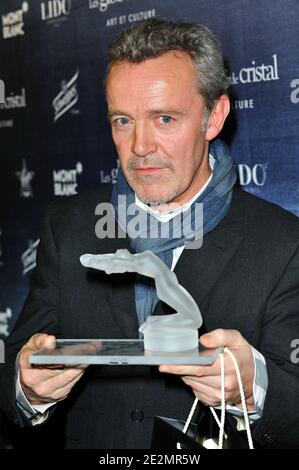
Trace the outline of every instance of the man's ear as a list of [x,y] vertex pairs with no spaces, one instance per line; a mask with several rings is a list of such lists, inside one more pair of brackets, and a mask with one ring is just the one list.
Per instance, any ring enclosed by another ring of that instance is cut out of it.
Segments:
[[206,134],[206,140],[210,141],[218,135],[222,129],[227,116],[230,110],[230,103],[229,99],[226,95],[222,95],[217,101],[214,106],[210,114]]

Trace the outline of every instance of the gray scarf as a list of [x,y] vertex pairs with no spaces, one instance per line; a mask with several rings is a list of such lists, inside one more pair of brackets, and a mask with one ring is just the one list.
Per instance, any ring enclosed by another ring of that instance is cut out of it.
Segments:
[[[118,204],[118,195],[126,195],[126,205],[135,204],[135,194],[127,182],[120,167],[118,177],[112,193],[112,202],[114,206],[116,219],[123,230],[127,233],[130,240],[131,253],[139,253],[148,249],[154,253],[171,269],[174,249],[197,239],[206,234],[215,228],[225,216],[229,209],[232,197],[232,192],[236,179],[236,173],[232,159],[225,143],[218,139],[210,144],[209,152],[215,159],[212,178],[207,187],[192,204],[190,208],[191,224],[189,219],[178,214],[170,222],[169,237],[150,238],[149,231],[151,214],[145,212],[146,222],[143,232],[137,237],[130,237],[130,228],[128,224],[134,216],[129,214],[125,210],[126,220],[120,216]],[[152,313],[158,301],[153,279],[137,274],[135,286],[135,298],[138,317],[140,325],[144,323],[148,315]],[[199,228],[196,223],[196,203],[203,203],[203,225]],[[164,222],[159,222],[159,234],[163,233],[162,226]],[[184,220],[189,220],[188,226],[182,227]],[[136,206],[137,211],[142,209]]]

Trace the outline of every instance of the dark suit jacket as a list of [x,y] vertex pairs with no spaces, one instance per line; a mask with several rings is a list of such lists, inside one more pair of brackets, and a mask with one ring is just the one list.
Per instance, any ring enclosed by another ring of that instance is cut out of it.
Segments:
[[[299,220],[279,207],[256,198],[236,187],[229,212],[218,227],[204,237],[203,246],[197,250],[184,250],[175,268],[179,282],[191,293],[201,309],[206,330],[221,328],[236,329],[266,357],[269,384],[262,418],[252,426],[254,439],[263,447],[299,448],[299,366],[291,362],[291,341],[299,336]],[[129,246],[126,239],[98,239],[95,234],[95,225],[98,219],[95,215],[95,206],[100,202],[109,201],[111,188],[105,186],[51,205],[42,226],[36,269],[32,276],[32,286],[22,312],[6,345],[6,364],[1,368],[0,406],[7,415],[22,426],[29,423],[16,408],[14,386],[14,367],[16,355],[24,343],[36,332],[52,333],[62,338],[138,338],[138,325],[134,297],[134,273],[106,275],[102,272],[83,268],[78,259],[83,253],[105,253]],[[191,389],[185,385],[179,377],[157,372],[157,367],[131,366],[91,366],[85,373],[63,405],[67,408],[66,434],[68,447],[87,448],[149,448],[154,415],[160,415],[186,420],[194,398]],[[167,310],[165,304],[158,302],[155,311],[156,315]]]

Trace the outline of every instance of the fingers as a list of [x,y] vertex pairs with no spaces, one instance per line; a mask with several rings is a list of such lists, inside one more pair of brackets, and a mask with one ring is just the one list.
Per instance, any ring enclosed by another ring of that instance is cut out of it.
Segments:
[[40,379],[31,385],[31,390],[35,395],[44,402],[48,402],[62,400],[68,395],[72,388],[75,384],[82,376],[84,372],[84,369],[75,368],[77,369],[73,369],[67,370],[57,376],[47,380],[41,382]]
[[182,377],[183,382],[188,386],[192,388],[192,390],[195,395],[200,401],[206,405],[211,406],[218,406],[221,401],[220,382],[218,387],[212,387],[208,384],[205,384],[197,381],[192,378]]
[[55,346],[55,340],[56,340],[55,336],[42,333],[37,333],[31,337],[29,341],[24,345],[20,352],[19,357],[19,368],[22,369],[27,368],[31,368],[29,361],[29,357],[32,353],[37,351],[43,348],[53,349]]
[[[217,329],[211,332],[201,336],[200,338],[200,342],[204,347],[212,349],[220,347],[228,347],[231,349],[238,349],[245,348],[250,349],[250,345],[237,330]],[[201,376],[208,375],[206,376],[218,375],[220,372],[220,362],[219,358],[211,365],[198,366],[178,365],[163,365],[159,367],[160,372],[165,372],[180,375],[194,375]],[[230,368],[232,364],[225,354],[226,362]]]
[[[213,377],[211,382],[207,380],[205,384],[199,379],[192,377],[181,377],[185,384],[191,387],[197,398],[210,406],[218,406],[221,402],[221,380]],[[240,401],[240,396],[238,387],[235,387],[235,381],[233,377],[225,379],[225,398],[227,402],[232,404]]]
[[218,389],[213,389],[207,385],[196,382],[193,379],[189,380],[188,378],[182,377],[182,379],[186,385],[190,386],[192,389],[195,395],[198,399],[204,403],[209,405],[210,406],[218,406],[221,401],[221,392],[220,388]]
[[239,331],[235,330],[225,329],[216,329],[200,337],[200,342],[203,346],[208,348],[227,347],[237,347],[242,346],[248,344]]
[[51,402],[66,396],[65,392],[69,393],[73,386],[82,376],[86,368],[86,365],[82,366],[77,366],[73,368],[67,368],[62,371],[58,370],[57,371],[44,369],[36,370],[27,370],[20,371],[22,388],[29,400],[34,404]]
[[33,335],[30,339],[26,346],[31,349],[35,351],[40,349],[43,348],[54,348],[55,346],[55,341],[56,339],[54,335],[50,335],[42,333],[38,333],[34,335]]
[[[171,374],[180,375],[183,381],[192,388],[198,399],[210,406],[216,406],[220,403],[221,397],[221,376],[220,357],[211,365],[200,366],[192,365],[163,365],[159,367],[160,372],[171,373]],[[200,341],[205,347],[214,348],[222,346],[228,346],[230,350],[234,350],[234,355],[239,367],[243,385],[247,406],[252,406],[254,409],[253,385],[254,373],[254,363],[251,346],[239,332],[235,330],[231,330],[217,329],[201,337]],[[240,399],[240,393],[234,363],[229,354],[224,353],[225,385],[226,401],[231,404],[239,403]]]
[[84,371],[81,371],[83,372],[79,375],[68,384],[65,386],[61,388],[54,391],[53,392],[49,398],[49,400],[54,401],[61,401],[65,399],[69,394],[71,390],[74,386],[81,378],[83,374]]
[[54,390],[57,390],[62,388],[68,385],[69,384],[78,377],[82,375],[85,369],[86,368],[83,369],[78,366],[79,367],[72,368],[68,368],[63,371],[59,371],[55,376],[51,377],[43,382],[43,386],[49,390],[48,394],[49,393],[53,393]]
[[70,367],[59,368],[54,369],[53,365],[49,367],[32,367],[29,361],[29,356],[34,352],[42,348],[55,348],[55,336],[38,333],[30,338],[21,350],[19,357],[19,363],[20,379],[23,390],[31,404],[37,404],[60,400],[66,397],[76,382],[80,379],[88,365],[77,365]]
[[206,365],[204,366],[190,365],[192,366],[184,365],[163,365],[159,366],[159,371],[162,372],[178,375],[203,377],[201,376],[216,376],[220,374],[220,362],[218,358],[211,366]]
[[194,376],[182,376],[182,380],[185,381],[192,382],[195,384],[199,384],[205,385],[213,389],[219,390],[221,386],[221,380],[220,376],[213,376],[201,377],[201,378]]
[[[217,376],[221,374],[220,360],[221,359],[217,358],[212,365],[205,365],[201,366],[195,365],[163,365],[159,366],[159,371],[162,372],[178,375],[204,377]],[[225,374],[229,374],[234,373],[234,365],[232,360],[228,354],[224,353]],[[237,347],[237,348],[243,355],[239,354],[238,360],[239,359],[249,352],[249,359],[252,355],[250,346],[245,339],[245,344]]]
[[[182,378],[185,382],[185,379],[195,384],[208,386],[212,389],[220,390],[221,386],[221,376],[206,376],[202,377],[190,376],[182,376]],[[238,385],[236,376],[233,372],[225,375],[224,379],[225,389],[228,394],[234,392],[234,390],[238,389]]]
[[40,385],[33,389],[28,390],[29,395],[31,404],[43,404],[50,403],[54,401],[60,401],[66,398],[75,384],[80,379],[84,372],[83,370],[80,374],[67,384],[65,386],[58,389],[52,388],[48,388],[48,384],[45,388],[43,383],[40,383]]

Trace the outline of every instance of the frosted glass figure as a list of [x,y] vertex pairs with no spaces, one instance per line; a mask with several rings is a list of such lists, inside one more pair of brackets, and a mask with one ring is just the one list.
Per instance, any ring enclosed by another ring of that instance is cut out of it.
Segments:
[[190,294],[179,284],[176,274],[169,269],[158,257],[148,250],[141,253],[135,254],[130,253],[127,249],[120,249],[113,253],[99,255],[87,254],[81,256],[80,261],[83,266],[105,271],[108,274],[115,273],[134,272],[154,278],[157,296],[177,312],[173,314],[155,316],[150,314],[146,321],[140,326],[139,331],[143,333],[144,337],[144,345],[145,349],[153,351],[170,352],[176,352],[190,350],[198,347],[198,329],[202,324],[202,317],[199,309],[196,303]]

